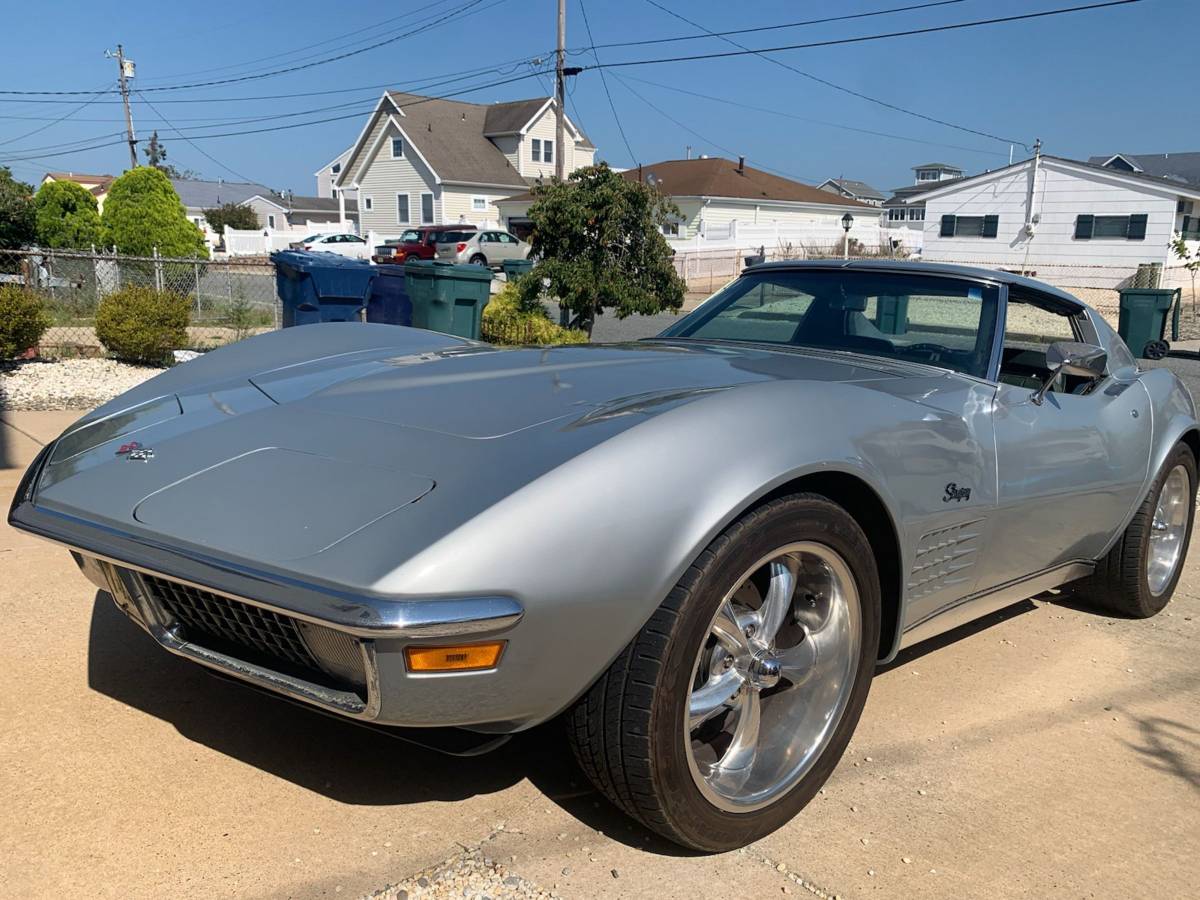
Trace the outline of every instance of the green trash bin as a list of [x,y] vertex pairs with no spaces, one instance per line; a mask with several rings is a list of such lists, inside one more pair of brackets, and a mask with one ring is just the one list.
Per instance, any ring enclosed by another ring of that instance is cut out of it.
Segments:
[[412,326],[476,340],[480,339],[482,312],[490,298],[491,271],[486,267],[474,265],[463,265],[431,260],[411,260],[405,263],[406,288],[412,307]]
[[1124,288],[1120,290],[1120,300],[1118,333],[1136,356],[1151,359],[1161,359],[1167,355],[1169,345],[1165,338],[1167,312],[1173,308],[1172,323],[1172,339],[1178,339],[1179,305],[1176,300],[1180,293],[1179,289]]
[[506,277],[507,281],[511,282],[533,270],[534,262],[528,259],[510,259],[502,261],[502,270]]

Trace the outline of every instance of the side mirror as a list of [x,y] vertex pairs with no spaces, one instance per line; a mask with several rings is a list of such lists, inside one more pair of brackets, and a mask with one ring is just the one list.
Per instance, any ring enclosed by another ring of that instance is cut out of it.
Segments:
[[1041,405],[1053,382],[1062,374],[1073,375],[1093,380],[1098,380],[1104,377],[1107,361],[1107,353],[1102,347],[1086,343],[1070,341],[1052,342],[1047,348],[1046,353],[1047,367],[1051,372],[1040,388],[1032,395],[1031,400],[1037,405]]

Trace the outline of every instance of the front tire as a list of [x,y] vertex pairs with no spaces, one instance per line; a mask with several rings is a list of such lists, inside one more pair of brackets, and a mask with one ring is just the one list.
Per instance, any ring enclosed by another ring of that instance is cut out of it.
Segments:
[[1171,451],[1130,523],[1109,553],[1099,561],[1094,574],[1081,583],[1079,593],[1097,606],[1111,613],[1132,618],[1149,618],[1162,610],[1170,600],[1181,575],[1192,531],[1197,487],[1197,466],[1194,454],[1186,444],[1179,443]]
[[568,734],[581,767],[600,790],[629,815],[670,840],[698,851],[720,852],[743,846],[779,828],[804,807],[830,775],[851,737],[867,697],[879,643],[880,581],[870,544],[853,518],[825,497],[801,493],[770,502],[728,527],[701,555],[610,668],[568,714]]

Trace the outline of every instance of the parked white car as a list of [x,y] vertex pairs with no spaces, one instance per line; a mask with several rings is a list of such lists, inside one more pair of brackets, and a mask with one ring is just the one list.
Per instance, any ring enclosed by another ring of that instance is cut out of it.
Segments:
[[331,234],[314,234],[290,245],[292,249],[337,253],[348,257],[360,259],[370,259],[370,249],[365,238],[352,233],[333,233]]
[[527,259],[532,247],[506,231],[459,232],[448,231],[436,245],[436,259],[444,261],[498,267],[507,259]]

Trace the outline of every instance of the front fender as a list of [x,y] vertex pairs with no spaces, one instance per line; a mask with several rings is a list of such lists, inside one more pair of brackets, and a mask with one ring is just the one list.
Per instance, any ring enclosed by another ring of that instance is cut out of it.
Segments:
[[750,504],[784,483],[807,474],[836,471],[858,477],[880,496],[895,521],[902,521],[911,502],[893,494],[895,477],[940,503],[948,468],[961,470],[966,459],[983,485],[986,466],[962,429],[961,415],[945,415],[889,393],[851,384],[769,382],[723,391],[663,413],[610,438],[519,489],[401,565],[373,587],[383,593],[504,593],[517,597],[527,614],[512,636],[500,674],[519,709],[510,709],[510,717],[532,725],[562,711],[592,683],[634,636],[706,545]]

